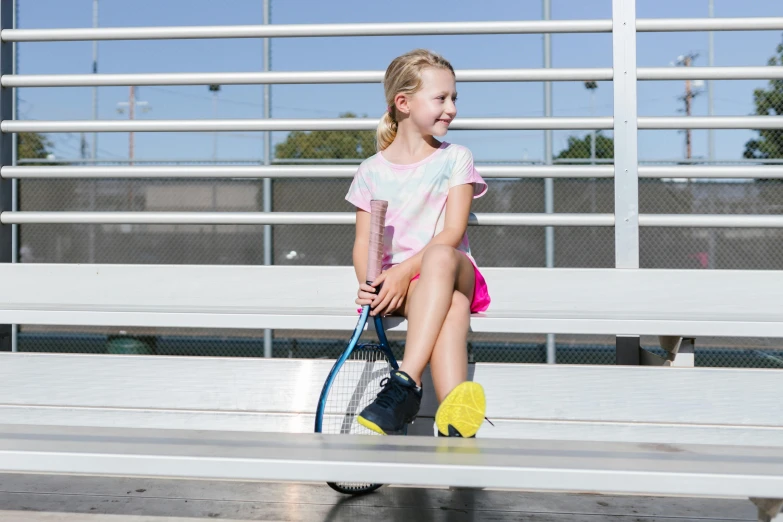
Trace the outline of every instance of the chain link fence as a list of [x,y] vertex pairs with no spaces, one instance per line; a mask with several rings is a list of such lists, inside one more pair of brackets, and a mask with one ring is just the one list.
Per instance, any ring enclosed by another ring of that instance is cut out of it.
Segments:
[[[19,257],[21,262],[56,263],[235,264],[263,264],[263,226],[193,225],[24,225],[19,227]],[[262,180],[24,180],[19,181],[20,211],[262,211],[263,191]],[[228,331],[184,329],[70,328],[21,325],[19,337],[20,351],[35,351],[256,357],[263,355],[263,331],[232,330]],[[783,229],[642,228],[640,232],[640,263],[643,268],[783,270]],[[639,186],[639,207],[642,214],[780,214],[783,209],[783,180],[769,179],[641,179]],[[284,164],[357,163],[374,153],[374,133],[366,131],[276,132],[274,162]],[[349,226],[291,226],[273,226],[273,261],[280,265],[350,265],[354,229]],[[539,267],[545,265],[545,230],[541,227],[486,226],[470,229],[471,246],[480,267]],[[354,209],[344,200],[350,179],[298,179],[273,181],[273,210],[281,212],[349,212]],[[612,227],[555,227],[555,267],[614,267],[614,232]],[[775,339],[697,339],[696,365],[783,368],[783,350]],[[540,179],[488,179],[489,192],[472,205],[475,213],[544,213],[545,183]],[[543,363],[546,359],[546,336],[470,334],[469,353],[473,361]],[[554,179],[553,190],[556,213],[613,213],[615,184],[612,179]],[[610,132],[555,133],[554,164],[612,164],[614,143]],[[273,346],[274,357],[334,358],[345,347],[347,332],[276,331]],[[557,360],[564,364],[614,364],[614,337],[557,336]],[[734,134],[719,141],[741,140],[745,152],[727,165],[783,164],[783,129],[755,131],[750,139]],[[783,115],[783,80],[776,79],[750,93],[758,115]],[[52,142],[44,135],[21,133],[17,152],[22,164],[45,163]],[[706,137],[706,131],[686,131],[683,160],[648,160],[642,164],[718,164],[692,155],[690,144]],[[453,131],[448,139],[472,148],[471,135]],[[404,337],[393,333],[389,336],[397,356],[402,356]],[[663,131],[641,131],[639,136],[641,150],[647,141]],[[783,44],[769,65],[783,65]],[[644,347],[659,352],[654,338],[642,338]],[[589,81],[585,85],[592,97],[598,84]],[[478,167],[498,162],[478,157]],[[519,160],[516,164],[542,163]]]
[[[159,225],[25,225],[20,227],[21,261],[71,263],[263,264],[263,226]],[[261,181],[181,180],[22,180],[20,184],[21,210],[102,210],[261,211],[262,193]],[[120,324],[116,328],[68,329],[57,327],[21,326],[19,341],[20,351],[115,353],[257,357],[263,355],[263,331],[233,331],[125,328]],[[779,230],[754,231],[725,229],[672,229],[641,230],[641,257],[643,266],[666,268],[745,268],[780,269]],[[717,199],[722,194],[731,193],[731,205],[713,208],[726,212],[771,213],[774,202],[783,202],[783,184],[775,182],[731,183],[686,183],[649,180],[640,183],[640,205],[644,213],[702,213],[698,201]],[[305,265],[351,265],[352,226],[292,226],[273,226],[274,264]],[[539,227],[492,226],[471,229],[471,244],[480,266],[544,266],[544,229]],[[613,229],[609,227],[563,227],[555,229],[555,264],[560,267],[613,267]],[[275,180],[273,206],[276,211],[308,211],[343,212],[352,210],[343,199],[351,180]],[[696,365],[715,366],[783,367],[783,350],[768,340],[697,339]],[[546,361],[546,336],[471,334],[469,345],[471,361],[541,363]],[[544,180],[489,180],[490,191],[474,203],[474,212],[543,212]],[[554,181],[556,212],[613,212],[613,180],[565,179]],[[275,357],[334,358],[345,347],[346,333],[276,331],[272,349]],[[612,337],[557,336],[557,360],[563,364],[614,364],[614,350]],[[401,357],[405,337],[391,333],[392,349]],[[643,346],[659,353],[652,337]],[[711,267],[703,252],[714,255]]]

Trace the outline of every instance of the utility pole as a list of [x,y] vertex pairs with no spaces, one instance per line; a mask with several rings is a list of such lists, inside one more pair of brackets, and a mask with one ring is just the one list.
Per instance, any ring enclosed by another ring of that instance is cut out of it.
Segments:
[[[88,227],[88,263],[95,263],[96,259],[96,226],[92,225]],[[97,180],[90,180],[90,211],[95,211],[97,201]],[[92,46],[92,74],[98,74],[98,41],[93,39]],[[98,120],[98,86],[92,87],[92,114],[93,120]],[[92,149],[91,151],[92,165],[96,166],[98,142],[98,135],[95,131],[92,136]],[[97,28],[99,24],[99,0],[93,0],[93,28]]]
[[[589,90],[591,99],[590,104],[590,113],[591,117],[595,117],[595,92],[598,86],[597,81],[584,81],[585,88]],[[595,165],[596,155],[596,130],[592,129],[590,133],[590,151],[591,165]],[[590,182],[591,208],[592,213],[597,211],[596,198],[596,178],[591,178]],[[595,227],[591,227],[592,234],[595,235],[596,231]]]
[[[125,109],[127,106],[130,121],[135,119],[135,110],[137,106],[141,108],[141,112],[144,113],[149,112],[151,109],[147,101],[140,101],[136,99],[136,90],[135,86],[130,86],[129,91],[129,102],[119,102],[117,105],[117,112],[121,114],[125,113]],[[129,134],[129,165],[133,165],[134,153],[134,132],[130,131]]]
[[[687,116],[691,116],[692,100],[702,92],[695,90],[692,87],[701,87],[704,83],[700,81],[693,82],[689,79],[685,79],[685,94],[679,98],[684,102],[684,111]],[[676,64],[678,66],[691,67],[694,60],[698,57],[698,53],[690,53],[690,54],[678,57]],[[686,160],[692,160],[692,129],[685,129],[686,136],[685,151]]]
[[[128,107],[129,116],[129,120],[135,120],[135,107],[136,103],[135,90],[135,86],[130,86],[129,102]],[[134,152],[134,140],[135,136],[132,130],[129,134],[129,166],[133,166]]]
[[[591,117],[595,116],[595,91],[598,85],[596,81],[585,81],[584,84],[586,89],[590,90],[591,96],[590,109],[590,113]],[[596,156],[596,133],[595,129],[592,129],[590,135],[591,136],[590,140],[591,146],[590,144],[591,152],[590,150],[591,165],[595,164]]]
[[[140,106],[142,112],[147,112],[152,109],[148,105],[148,101],[138,101],[136,98],[136,90],[135,86],[130,86],[129,93],[129,102],[119,102],[117,105],[117,112],[123,114],[126,106],[128,108],[129,120],[134,120],[136,106]],[[130,131],[129,134],[129,166],[134,165],[134,132]],[[128,193],[129,201],[129,210],[133,210],[134,204],[133,181],[129,179],[129,189]]]
[[[715,62],[714,43],[714,32],[710,31],[708,34],[708,67],[714,67]],[[714,92],[713,90],[714,80],[707,80],[708,102],[708,116],[714,116]],[[715,152],[714,129],[708,129],[708,158],[712,163],[715,159]],[[714,0],[709,0],[708,7],[708,14],[710,18],[714,17]]]
[[[216,84],[209,85],[209,90],[213,95],[213,118],[217,119],[218,113],[218,96],[221,86]],[[217,162],[218,138],[218,133],[216,130],[213,134],[213,162]]]
[[[97,75],[98,69],[98,41],[94,39],[92,47],[93,54],[92,73]],[[93,111],[93,119],[98,120],[98,87],[93,87],[92,93]],[[93,0],[93,28],[97,28],[99,23],[99,0]],[[93,160],[97,159],[98,136],[97,133],[93,133],[92,148],[92,158]]]
[[[213,118],[217,120],[218,114],[218,94],[221,87],[217,84],[209,84],[209,90],[213,96]],[[212,184],[212,212],[217,211],[217,184],[218,180],[214,180]],[[213,134],[213,164],[217,165],[218,139],[218,133],[216,130]],[[213,224],[212,229],[213,234],[217,234],[217,226]]]

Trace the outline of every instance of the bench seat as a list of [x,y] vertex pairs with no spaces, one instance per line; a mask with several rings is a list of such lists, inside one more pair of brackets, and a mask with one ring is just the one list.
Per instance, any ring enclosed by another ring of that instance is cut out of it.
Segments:
[[[0,304],[0,323],[103,326],[351,330],[356,325],[355,278],[352,267],[245,266],[104,265],[0,264],[0,278],[4,283]],[[783,337],[783,275],[773,271],[731,271],[503,268],[488,268],[484,271],[493,301],[488,312],[472,316],[471,331],[483,332],[687,336]],[[406,321],[401,318],[387,318],[388,330],[406,330]]]
[[0,425],[0,472],[51,473],[233,480],[351,481],[430,486],[505,488],[546,491],[709,496],[777,497],[783,494],[783,448],[748,448],[729,446],[481,439],[449,439],[417,436],[391,437],[304,434],[286,435],[218,431],[156,430],[133,428],[90,428],[67,426]]
[[[0,423],[266,432],[312,433],[317,400],[333,360],[20,353],[0,355]],[[487,396],[487,415],[496,426],[485,423],[478,434],[483,438],[633,442],[760,446],[783,446],[783,418],[780,414],[783,381],[778,370],[756,369],[692,368],[483,363],[469,365],[469,378],[484,385]],[[424,374],[422,410],[408,433],[432,436],[434,415],[437,408],[429,373]]]

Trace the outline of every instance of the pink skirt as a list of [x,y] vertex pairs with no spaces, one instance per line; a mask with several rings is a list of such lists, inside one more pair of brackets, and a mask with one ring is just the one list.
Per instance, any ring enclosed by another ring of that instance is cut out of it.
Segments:
[[[487,310],[491,301],[488,291],[488,287],[483,276],[471,259],[474,269],[475,281],[473,295],[470,308],[470,313],[479,313]],[[416,274],[411,280],[412,281],[420,278],[420,274]],[[362,309],[358,308],[356,313],[361,313]]]

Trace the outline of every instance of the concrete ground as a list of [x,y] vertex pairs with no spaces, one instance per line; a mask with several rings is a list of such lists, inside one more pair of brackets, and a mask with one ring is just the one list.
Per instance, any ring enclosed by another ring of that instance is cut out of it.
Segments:
[[511,491],[396,487],[384,487],[370,495],[352,498],[339,494],[322,484],[221,482],[214,481],[0,474],[0,522],[192,522],[199,520],[302,522],[372,521],[387,522],[499,522],[514,521],[559,522],[571,521],[610,522],[757,521],[755,507],[746,499],[707,499],[536,493]]

